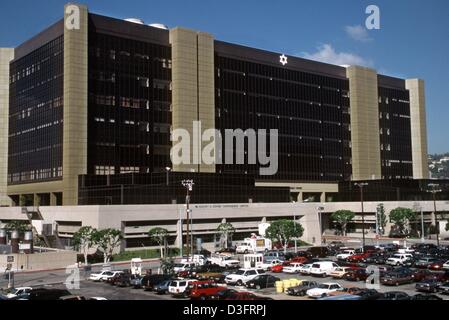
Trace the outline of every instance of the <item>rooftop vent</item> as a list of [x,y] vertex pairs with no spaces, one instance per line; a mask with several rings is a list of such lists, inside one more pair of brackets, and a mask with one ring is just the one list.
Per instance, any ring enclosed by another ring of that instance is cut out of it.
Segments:
[[168,27],[166,25],[159,23],[151,23],[153,24],[149,24],[149,26],[161,29],[168,30]]
[[144,22],[142,19],[136,18],[128,18],[123,20],[125,20],[125,21],[134,23],[138,24],[142,24],[143,26]]

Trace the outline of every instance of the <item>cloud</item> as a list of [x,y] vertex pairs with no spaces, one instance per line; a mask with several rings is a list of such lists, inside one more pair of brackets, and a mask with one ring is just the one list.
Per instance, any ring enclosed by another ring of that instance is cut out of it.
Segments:
[[328,44],[323,44],[317,48],[318,51],[314,53],[310,53],[304,52],[301,56],[307,59],[331,64],[347,66],[348,65],[356,65],[368,67],[373,67],[373,62],[357,55],[352,53],[346,52],[336,52],[332,45]]
[[345,32],[346,32],[348,36],[357,41],[364,42],[368,42],[373,40],[369,35],[367,29],[360,25],[355,25],[353,26],[346,26],[345,28]]

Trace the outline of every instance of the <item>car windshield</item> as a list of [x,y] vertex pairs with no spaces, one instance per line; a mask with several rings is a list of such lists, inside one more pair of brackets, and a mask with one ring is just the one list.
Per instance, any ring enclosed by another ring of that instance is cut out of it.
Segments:
[[313,263],[312,268],[320,268],[320,264],[314,264]]
[[238,270],[238,272],[237,270],[235,274],[238,275],[243,275],[245,272],[245,270]]
[[318,288],[323,289],[328,289],[329,287],[329,285],[325,284],[320,284],[318,287]]
[[178,263],[173,265],[175,266],[173,267],[177,268],[181,268],[185,265],[184,264],[180,264]]

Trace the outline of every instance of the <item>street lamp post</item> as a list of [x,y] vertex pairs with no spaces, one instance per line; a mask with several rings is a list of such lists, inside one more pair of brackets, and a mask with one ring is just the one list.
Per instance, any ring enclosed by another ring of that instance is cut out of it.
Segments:
[[428,186],[432,188],[429,192],[432,193],[433,198],[434,210],[434,220],[436,229],[437,245],[438,246],[440,245],[439,240],[440,231],[439,228],[439,223],[437,215],[436,204],[436,194],[442,191],[443,190],[439,189],[436,188],[440,186],[437,184],[429,184]]
[[[297,239],[295,235],[295,237],[294,243],[295,249],[295,254],[298,252],[297,247]],[[295,233],[296,235],[296,214],[294,214],[294,225]]]
[[364,216],[365,218],[364,211],[364,205],[363,192],[363,188],[369,184],[367,183],[356,183],[354,184],[360,188],[361,210],[362,212],[362,252],[365,252],[365,221]]
[[172,169],[169,167],[164,168],[166,169],[166,186],[169,186],[169,174]]
[[189,234],[190,210],[190,192],[192,192],[194,183],[193,180],[185,180],[181,182],[183,183],[182,184],[186,189],[186,216],[187,214],[186,221],[187,225],[186,226],[186,255],[189,256],[190,254],[190,248],[191,246]]
[[423,243],[425,242],[424,227],[424,220],[423,209],[420,205],[421,221],[421,242]]
[[323,228],[322,223],[322,212],[324,209],[324,207],[320,206],[317,208],[318,212],[319,225],[320,239],[321,244],[320,242],[321,245],[322,243]]

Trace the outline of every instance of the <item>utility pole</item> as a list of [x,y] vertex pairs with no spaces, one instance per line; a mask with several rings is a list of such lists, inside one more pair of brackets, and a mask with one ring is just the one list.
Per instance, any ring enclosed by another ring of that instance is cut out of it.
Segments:
[[362,210],[362,252],[365,252],[365,224],[364,213],[364,209],[363,188],[369,184],[367,183],[356,183],[354,184],[360,188],[361,210]]
[[181,182],[183,183],[182,184],[186,189],[186,215],[187,213],[186,221],[187,225],[186,226],[186,255],[189,256],[191,252],[190,248],[192,244],[190,242],[189,230],[190,214],[190,191],[191,193],[193,189],[194,181],[192,180],[185,180]]
[[424,227],[424,218],[422,206],[420,206],[421,220],[421,242],[423,243],[425,242]]
[[172,169],[169,167],[164,168],[166,169],[166,186],[169,186],[169,174]]
[[439,226],[439,222],[437,217],[436,202],[436,194],[443,191],[441,189],[437,189],[438,186],[439,188],[439,184],[429,184],[428,186],[432,188],[429,192],[432,193],[433,198],[434,210],[434,221],[436,229],[437,245],[438,246],[440,245],[439,240],[440,233]]

